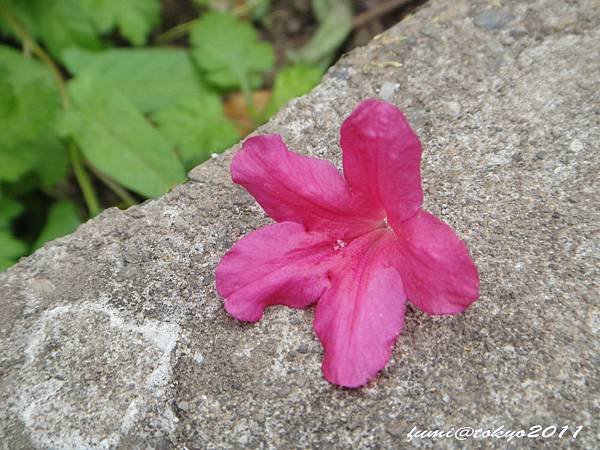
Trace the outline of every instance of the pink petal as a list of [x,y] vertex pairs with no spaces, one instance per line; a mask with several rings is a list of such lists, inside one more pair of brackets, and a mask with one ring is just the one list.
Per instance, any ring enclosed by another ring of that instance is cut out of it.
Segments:
[[451,314],[461,312],[479,297],[479,278],[477,269],[469,254],[468,248],[449,226],[428,212],[422,210],[408,221],[392,224],[397,236],[398,253],[394,264],[401,275],[408,298],[416,306],[428,314]]
[[344,122],[341,129],[341,146],[343,150],[344,175],[355,192],[363,194],[385,210],[389,219],[395,221],[408,219],[418,211],[423,201],[420,172],[421,145],[402,112],[392,104],[375,100],[367,100],[362,102]]
[[402,328],[404,319],[405,297],[401,278],[394,268],[389,265],[390,253],[394,251],[394,234],[384,229],[378,229],[353,241],[344,251],[345,261],[344,267],[338,267],[331,286],[319,301],[315,315],[314,328],[325,349],[325,353],[322,368],[324,375],[329,382],[348,387],[357,387],[364,384],[374,377],[388,363],[394,343]]
[[217,291],[225,300],[225,309],[237,319],[247,321],[257,321],[262,317],[265,307],[275,304],[283,304],[296,308],[303,308],[316,301],[330,284],[327,273],[333,263],[327,259],[335,253],[334,244],[326,235],[313,232],[307,232],[301,224],[290,222],[269,225],[252,232],[237,242],[234,246],[221,260],[216,270],[216,279]]
[[241,149],[235,156],[231,166],[231,170],[233,181],[245,187],[261,205],[268,215],[278,222],[291,221],[304,224],[309,231],[324,231],[340,239],[356,236],[374,228],[376,223],[385,218],[383,212],[361,202],[351,191],[348,185],[335,167],[329,162],[293,153],[287,149],[279,135],[266,135],[248,138]]

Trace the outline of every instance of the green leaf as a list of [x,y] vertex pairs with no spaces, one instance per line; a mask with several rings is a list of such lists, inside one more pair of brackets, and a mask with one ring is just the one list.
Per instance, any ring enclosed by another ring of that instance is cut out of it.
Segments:
[[117,26],[121,34],[131,43],[139,46],[144,44],[151,29],[160,23],[160,0],[81,0],[82,6],[89,11],[89,15],[98,29],[103,33],[110,31]]
[[70,168],[70,162],[67,150],[64,143],[59,140],[55,135],[49,133],[45,133],[32,143],[36,153],[36,161],[34,170],[38,177],[42,188],[50,188],[56,185],[60,181],[64,179],[68,173]]
[[252,11],[252,19],[258,21],[264,19],[267,15],[272,5],[272,0],[254,0],[251,5]]
[[23,176],[28,172],[35,167],[36,162],[35,149],[23,143],[22,146],[2,147],[0,149],[0,181],[14,182]]
[[4,117],[9,115],[13,112],[16,107],[17,101],[14,88],[8,79],[8,71],[6,67],[0,62],[0,117]]
[[65,62],[70,72],[74,74],[79,78],[87,78],[89,84],[100,83],[111,89],[119,90],[141,110],[145,112],[150,112],[170,106],[182,98],[200,95],[206,90],[192,63],[188,52],[180,49],[150,48],[146,49],[114,49],[98,52],[89,52],[77,49],[71,49],[64,52]]
[[12,220],[19,216],[23,211],[23,206],[19,203],[11,198],[6,196],[0,196],[0,229],[4,229],[8,228]]
[[15,261],[10,259],[4,258],[0,256],[0,271],[2,271],[12,266],[15,262]]
[[50,188],[63,179],[67,175],[69,168],[69,162],[65,147],[55,136],[48,134],[42,136],[36,140],[25,142],[9,147],[0,147],[0,181],[16,182],[32,170],[37,176],[35,186],[40,184],[44,188]]
[[203,15],[198,24],[191,31],[191,42],[194,48],[193,54],[199,66],[206,74],[207,79],[216,86],[226,89],[240,87],[246,92],[261,85],[262,74],[272,68],[274,60],[272,47],[269,43],[259,41],[256,30],[248,23],[239,21],[234,17],[225,13],[211,12]]
[[35,139],[44,131],[48,129],[60,108],[60,104],[55,92],[39,81],[33,81],[26,85],[18,87],[14,86],[16,94],[13,105],[9,114],[0,116],[0,132],[2,136],[1,148],[11,148],[21,143]]
[[321,78],[323,73],[321,68],[303,65],[299,64],[285,68],[278,73],[274,83],[273,94],[266,111],[267,116],[270,117],[275,113],[285,104],[292,99],[308,93],[313,87],[317,85]]
[[202,97],[195,97],[184,99],[175,106],[158,112],[154,117],[155,121],[159,124],[160,130],[169,141],[178,148],[186,169],[189,169],[209,158],[211,154],[222,151],[234,144],[240,139],[238,132],[229,120],[225,118],[221,101],[217,95],[207,94]]
[[79,0],[29,0],[12,2],[11,9],[20,21],[24,23],[29,32],[36,38],[41,40],[55,57],[61,59],[62,50],[71,47],[79,47],[91,49],[98,49],[102,47],[98,37],[99,33],[90,16],[90,12],[85,9],[83,3]]
[[[60,109],[60,101],[51,74],[47,68],[36,61],[8,47],[0,46],[0,98],[4,108],[0,107],[0,180],[15,181],[31,170],[35,170],[43,187],[49,188],[65,177],[69,166],[67,155],[63,144],[57,139],[52,130],[56,115]],[[13,99],[5,99],[13,92]],[[5,101],[11,104],[7,107]]]
[[7,71],[5,76],[8,77],[9,83],[15,86],[23,86],[35,81],[41,81],[49,88],[54,88],[54,82],[51,73],[48,68],[30,56],[18,51],[11,47],[0,45],[0,65],[4,66]]
[[64,236],[73,232],[81,223],[77,209],[77,205],[70,201],[62,201],[53,204],[50,208],[47,219],[46,224],[35,242],[33,246],[33,251],[39,248],[49,241]]
[[[38,153],[47,151],[40,147],[40,140],[42,135],[48,135],[56,114],[60,107],[58,96],[42,76],[36,77],[29,75],[25,77],[27,81],[20,80],[14,75],[21,73],[20,65],[27,66],[22,57],[16,65],[7,70],[3,58],[0,63],[0,83],[5,101],[8,100],[10,106],[4,108],[0,117],[0,180],[14,182],[23,176],[35,167],[38,161]],[[0,48],[0,57],[5,56]]]
[[352,8],[352,4],[350,0],[323,0],[313,2],[313,7],[316,15],[321,23],[317,31],[306,45],[296,51],[291,51],[287,53],[291,60],[298,63],[315,64],[328,64],[331,60],[335,52],[347,38],[352,29],[352,21],[353,15]]
[[331,10],[334,0],[311,0],[311,6],[312,10],[315,17],[319,23],[323,23],[325,21]]
[[0,117],[0,133],[2,137],[0,144],[0,151],[7,148],[11,148],[26,141],[37,138],[40,133],[48,128],[60,107],[59,98],[44,67],[18,53],[0,45],[0,84],[3,97],[3,101],[9,101],[10,107],[5,106]]
[[61,125],[61,131],[75,139],[85,156],[95,167],[126,187],[144,196],[152,197],[160,195],[176,184],[183,181],[185,177],[183,166],[167,141],[124,96],[117,91],[95,83],[89,83],[82,78],[70,84],[69,89],[75,107],[65,113]]
[[27,252],[27,248],[25,244],[21,241],[16,238],[8,231],[4,230],[0,230],[0,260],[13,260],[23,255]]

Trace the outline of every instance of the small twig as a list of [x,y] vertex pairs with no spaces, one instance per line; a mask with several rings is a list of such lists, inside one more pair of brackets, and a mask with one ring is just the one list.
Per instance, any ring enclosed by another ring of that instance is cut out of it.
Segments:
[[408,4],[415,0],[389,0],[354,17],[353,22],[353,28],[358,28],[364,25],[380,16],[385,14],[395,9],[399,8]]
[[99,214],[102,210],[92,183],[87,172],[84,167],[81,154],[75,143],[71,140],[68,145],[69,149],[69,153],[75,176],[78,182],[89,212],[91,218]]
[[186,35],[190,30],[193,26],[199,22],[199,18],[198,18],[179,24],[173,27],[158,35],[154,39],[154,43],[158,45],[163,45],[173,40]]
[[[178,24],[158,35],[153,40],[156,45],[164,45],[178,38],[185,36],[201,19],[201,17],[199,17],[188,21]],[[233,8],[230,13],[236,17],[241,18],[247,15],[251,11],[252,5],[252,1]]]

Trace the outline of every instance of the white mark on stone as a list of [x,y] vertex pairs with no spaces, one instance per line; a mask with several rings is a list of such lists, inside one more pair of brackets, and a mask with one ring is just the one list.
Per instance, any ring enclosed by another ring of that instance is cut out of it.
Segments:
[[398,83],[394,83],[389,81],[385,81],[382,85],[379,92],[379,95],[383,100],[388,101],[392,100],[397,89],[398,89],[399,85]]
[[203,254],[205,249],[204,243],[200,242],[196,242],[195,244],[194,242],[193,249],[199,254]]
[[127,433],[132,427],[135,424],[136,418],[139,412],[139,409],[137,405],[137,400],[133,400],[129,405],[122,419],[121,427],[120,429],[123,434]]
[[172,207],[164,207],[163,212],[162,212],[164,217],[174,218],[178,217],[180,213],[179,212],[178,208]]
[[32,333],[27,342],[27,345],[25,349],[25,355],[27,356],[28,362],[32,362],[37,355],[42,345],[45,336],[46,324],[49,320],[70,311],[72,309],[72,305],[67,305],[63,306],[59,306],[44,312],[39,322],[41,324],[36,331]]
[[[164,406],[165,389],[172,375],[171,355],[177,343],[180,331],[180,325],[151,320],[139,324],[108,305],[99,302],[58,306],[43,313],[27,342],[25,350],[26,359],[25,372],[31,374],[21,390],[13,410],[21,419],[35,444],[42,448],[73,449],[84,448],[113,448],[118,446],[121,436],[129,432],[143,413],[148,410],[161,411],[161,416],[157,418],[166,429],[172,429],[176,421],[171,410]],[[98,362],[89,366],[80,366],[73,379],[72,367],[82,359]],[[120,371],[108,373],[103,365],[107,363]],[[116,375],[122,382],[115,386],[110,380]],[[102,406],[95,408],[90,405],[90,400]],[[80,385],[81,375],[85,381]],[[82,402],[82,397],[90,399]]]
[[201,366],[202,365],[204,361],[204,357],[202,354],[198,353],[194,353],[193,355],[193,359],[195,363],[199,366]]
[[577,139],[573,139],[570,144],[569,147],[570,150],[577,153],[581,152],[584,148],[584,147],[583,143],[579,140]]
[[455,101],[446,101],[448,102],[444,102],[444,104],[445,108],[449,115],[456,118],[461,116],[462,112],[462,109],[461,104]]

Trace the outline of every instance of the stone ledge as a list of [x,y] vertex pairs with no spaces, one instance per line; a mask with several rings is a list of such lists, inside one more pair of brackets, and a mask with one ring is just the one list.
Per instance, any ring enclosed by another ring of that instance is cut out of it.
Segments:
[[[191,171],[190,181],[165,196],[122,212],[112,209],[80,227],[75,234],[53,242],[0,276],[0,441],[5,448],[182,448],[340,448],[397,448],[408,445],[406,435],[411,428],[429,429],[465,426],[520,429],[535,425],[585,425],[576,441],[512,441],[515,447],[554,447],[561,445],[591,448],[600,440],[592,418],[599,416],[598,343],[598,246],[593,237],[600,219],[597,204],[599,163],[597,106],[600,102],[599,13],[594,1],[560,2],[545,0],[491,2],[434,0],[412,17],[340,60],[311,94],[294,101],[258,132],[281,133],[291,148],[339,163],[338,127],[360,99],[380,96],[404,108],[424,143],[423,174],[427,208],[449,222],[468,243],[482,275],[482,298],[463,315],[431,318],[411,309],[391,362],[379,378],[359,392],[334,388],[320,374],[321,349],[311,329],[312,312],[273,307],[257,325],[236,324],[224,311],[214,289],[213,269],[221,256],[241,235],[269,221],[251,198],[228,180],[231,151]],[[505,440],[465,442],[423,439],[412,443],[421,447],[507,447]]]

